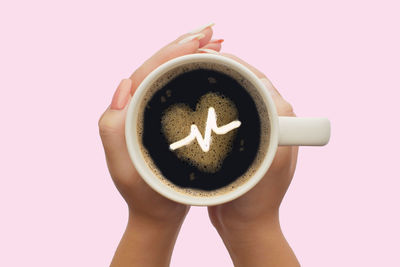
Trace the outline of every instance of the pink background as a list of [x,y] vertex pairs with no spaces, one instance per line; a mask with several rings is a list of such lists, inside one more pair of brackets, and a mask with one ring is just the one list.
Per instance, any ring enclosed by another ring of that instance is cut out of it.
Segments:
[[[301,148],[296,174],[281,208],[282,228],[303,266],[400,266],[399,249],[400,230],[399,205],[399,108],[400,74],[399,1],[374,1],[237,1],[200,1],[190,3],[186,1],[39,1],[2,1],[0,5],[0,100],[1,135],[0,142],[0,266],[108,266],[126,224],[127,213],[124,202],[114,187],[107,170],[97,128],[97,120],[107,106],[120,79],[127,77],[148,57],[163,45],[183,33],[211,21],[216,22],[215,36],[225,38],[224,51],[234,53],[263,70],[294,107],[298,116],[328,116],[332,121],[331,143],[323,148]],[[209,222],[204,208],[192,208],[184,224],[176,245],[171,266],[232,266],[230,258],[216,232]]]

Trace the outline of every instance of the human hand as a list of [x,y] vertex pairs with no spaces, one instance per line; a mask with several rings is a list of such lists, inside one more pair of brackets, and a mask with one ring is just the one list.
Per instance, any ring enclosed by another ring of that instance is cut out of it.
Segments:
[[[216,228],[223,240],[231,256],[235,266],[298,266],[298,262],[282,234],[279,223],[279,207],[284,196],[293,177],[296,165],[298,152],[298,147],[294,146],[287,146],[285,147],[279,147],[272,163],[268,171],[259,183],[251,190],[239,198],[227,203],[220,205],[208,207],[209,216],[211,221]],[[229,54],[222,54],[233,59],[246,66],[260,78],[270,93],[276,106],[277,110],[279,116],[295,116],[292,107],[280,94],[274,87],[264,74],[252,66],[233,55]]]
[[[184,34],[158,51],[131,75],[130,79],[122,80],[115,93],[111,104],[99,119],[99,130],[105,152],[108,169],[117,188],[128,205],[129,219],[127,229],[113,260],[113,266],[123,266],[134,263],[140,266],[164,266],[168,265],[176,237],[180,227],[190,207],[169,200],[152,190],[139,175],[132,163],[127,150],[125,139],[125,120],[128,104],[136,89],[146,76],[157,67],[167,61],[177,57],[198,52],[199,48],[220,51],[222,40],[210,41],[213,33],[211,25],[207,25],[195,33]],[[146,244],[149,246],[146,251]]]

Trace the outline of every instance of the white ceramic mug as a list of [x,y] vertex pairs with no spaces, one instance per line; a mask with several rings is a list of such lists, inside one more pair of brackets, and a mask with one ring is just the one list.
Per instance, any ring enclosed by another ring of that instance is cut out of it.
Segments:
[[[246,67],[239,63],[229,58],[218,55],[208,54],[192,54],[173,59],[161,65],[146,77],[137,89],[132,98],[128,108],[125,127],[125,131],[127,147],[132,161],[135,167],[141,176],[149,186],[162,195],[174,201],[189,205],[206,206],[221,204],[230,201],[243,195],[257,184],[265,174],[270,166],[277,150],[278,146],[293,145],[321,146],[328,143],[330,136],[330,121],[326,118],[309,118],[287,117],[278,116],[276,108],[272,99],[268,91],[260,79]],[[201,62],[221,64],[227,66],[240,74],[251,83],[261,96],[268,111],[270,128],[270,134],[269,143],[266,154],[261,164],[258,168],[254,175],[241,185],[226,193],[208,197],[185,194],[175,190],[161,181],[149,167],[140,148],[140,141],[137,132],[137,124],[140,107],[146,92],[155,81],[167,72],[185,64],[196,63]]]

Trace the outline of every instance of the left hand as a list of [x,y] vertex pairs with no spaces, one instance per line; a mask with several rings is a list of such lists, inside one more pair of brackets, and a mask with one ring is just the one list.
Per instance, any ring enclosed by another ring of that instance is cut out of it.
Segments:
[[127,203],[129,210],[129,217],[127,227],[112,261],[111,266],[143,266],[152,267],[169,266],[173,248],[181,225],[190,207],[172,201],[162,196],[151,189],[140,176],[132,163],[127,150],[124,131],[126,114],[129,101],[139,85],[148,74],[160,65],[173,58],[198,52],[199,48],[213,49],[217,51],[221,50],[221,40],[210,41],[213,33],[211,26],[207,26],[195,34],[191,33],[183,35],[160,50],[135,71],[130,78],[122,81],[115,93],[111,104],[100,118],[99,123],[99,129],[105,152],[108,169],[117,188]]
[[[99,120],[99,129],[105,152],[108,167],[112,178],[116,186],[128,205],[130,214],[144,218],[150,221],[168,223],[166,222],[179,223],[184,218],[190,207],[169,200],[152,190],[139,175],[132,163],[126,147],[124,129],[125,120],[128,104],[137,87],[150,72],[165,62],[177,57],[189,54],[196,53],[199,48],[205,48],[217,51],[221,50],[221,43],[219,40],[210,42],[213,32],[210,26],[195,34],[184,34],[158,51],[131,75],[130,79],[123,80],[115,93],[112,103],[106,110]],[[179,42],[183,40],[188,40],[185,42]],[[189,37],[195,37],[193,40]]]

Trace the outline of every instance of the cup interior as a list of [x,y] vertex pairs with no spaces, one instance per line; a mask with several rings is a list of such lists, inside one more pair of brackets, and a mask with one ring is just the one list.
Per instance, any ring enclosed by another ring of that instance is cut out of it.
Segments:
[[[257,184],[262,178],[269,167],[276,152],[278,144],[278,118],[274,104],[268,92],[261,81],[249,70],[241,64],[233,60],[219,55],[203,54],[194,54],[176,58],[167,62],[160,66],[146,77],[137,89],[129,105],[126,120],[125,129],[126,141],[130,157],[137,170],[143,179],[156,191],[162,195],[174,201],[189,205],[206,206],[221,204],[232,200],[244,194]],[[244,182],[236,185],[233,189],[226,190],[222,193],[208,194],[188,194],[184,191],[193,189],[180,189],[165,182],[160,179],[156,169],[146,159],[141,146],[138,134],[138,124],[141,114],[142,106],[148,97],[153,85],[161,79],[172,79],[171,74],[176,69],[184,69],[195,64],[201,64],[206,67],[209,64],[214,66],[217,65],[225,69],[223,72],[227,72],[231,71],[240,74],[242,81],[250,84],[254,94],[267,111],[267,118],[260,118],[268,123],[269,133],[268,144],[265,153],[260,160],[259,165],[254,172],[251,177]]]

